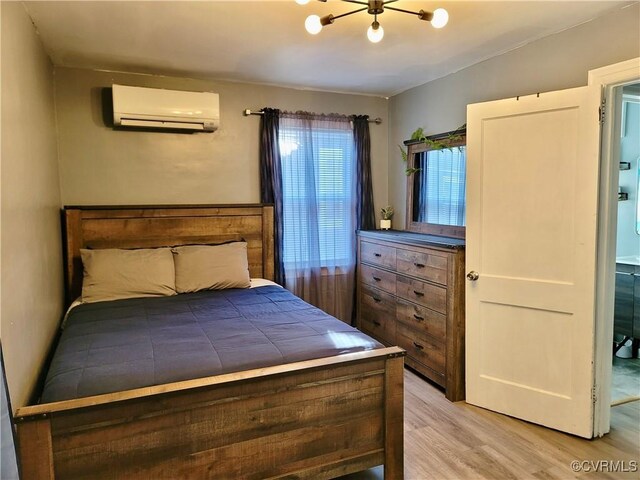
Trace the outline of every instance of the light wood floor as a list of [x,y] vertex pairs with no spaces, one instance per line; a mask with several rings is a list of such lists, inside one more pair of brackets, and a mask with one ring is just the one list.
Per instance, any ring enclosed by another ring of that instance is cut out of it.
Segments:
[[618,401],[631,398],[640,398],[640,358],[619,358],[615,356],[613,358],[612,378],[611,389],[611,398],[612,402]]
[[[634,402],[612,408],[611,432],[601,439],[585,440],[475,407],[462,402],[449,403],[441,392],[413,373],[405,369],[405,480],[448,479],[567,479],[572,478],[605,479],[640,478],[639,473],[598,473],[572,472],[570,465],[573,460],[609,460],[640,461],[640,402]],[[341,478],[352,480],[383,479],[383,469],[378,468]]]

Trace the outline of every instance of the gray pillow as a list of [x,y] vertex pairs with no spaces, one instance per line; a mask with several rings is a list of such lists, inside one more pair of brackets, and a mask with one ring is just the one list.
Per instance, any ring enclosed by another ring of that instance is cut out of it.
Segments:
[[120,249],[81,249],[81,254],[84,271],[82,294],[82,301],[88,303],[120,299],[140,297],[149,297],[175,295],[175,270],[172,253],[170,248],[128,250]]
[[207,245],[172,247],[175,265],[175,276],[176,292],[181,293],[196,292],[202,290],[212,290],[234,288],[250,288],[250,280],[247,255],[247,242],[234,242],[215,246]]

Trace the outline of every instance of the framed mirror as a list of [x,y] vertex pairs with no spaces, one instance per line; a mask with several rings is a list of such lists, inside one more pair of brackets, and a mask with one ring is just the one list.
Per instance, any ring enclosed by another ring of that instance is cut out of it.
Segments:
[[404,142],[407,147],[407,185],[406,218],[406,230],[416,232],[460,238],[465,238],[466,212],[466,130],[455,131],[426,137],[421,140],[412,140]]

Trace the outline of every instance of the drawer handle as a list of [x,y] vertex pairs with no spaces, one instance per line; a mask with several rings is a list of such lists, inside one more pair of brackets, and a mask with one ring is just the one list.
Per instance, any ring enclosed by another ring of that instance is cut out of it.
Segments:
[[381,254],[379,253],[374,253],[374,256],[377,257],[381,257]]
[[418,290],[413,290],[413,293],[417,296],[424,296],[424,292],[416,291]]
[[425,266],[425,264],[418,263],[414,263],[414,266],[418,268],[424,268]]
[[377,321],[376,322],[374,319],[373,324],[379,327],[380,325],[381,327],[381,323]]
[[380,279],[382,278],[374,276],[372,277],[374,281],[378,282],[382,280]]
[[376,297],[372,297],[372,298],[376,303],[380,303],[382,301],[381,299]]
[[424,349],[424,345],[423,347],[422,345],[415,342],[413,342],[413,345],[420,350],[423,350]]
[[415,314],[413,315],[415,319],[419,321],[423,321],[424,319],[425,318],[416,314]]

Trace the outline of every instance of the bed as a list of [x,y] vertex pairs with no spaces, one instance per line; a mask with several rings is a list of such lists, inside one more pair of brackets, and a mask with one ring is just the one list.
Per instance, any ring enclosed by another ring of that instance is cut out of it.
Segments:
[[[285,363],[257,366],[249,362],[244,370],[219,370],[217,374],[173,381],[169,375],[164,383],[103,393],[95,386],[84,389],[79,398],[63,393],[51,401],[17,409],[16,416],[22,479],[73,478],[331,478],[383,464],[386,479],[403,478],[403,351],[397,347],[377,348],[308,359],[293,347]],[[242,238],[247,242],[250,274],[255,278],[273,279],[273,207],[268,205],[227,205],[223,206],[67,207],[63,212],[67,304],[80,295],[82,284],[81,248],[150,248],[180,245],[221,243]],[[250,292],[226,292],[224,301],[276,303],[289,301],[287,309],[305,309],[278,287],[265,286]],[[190,294],[167,302],[189,303],[190,312],[213,300],[205,294]],[[140,308],[140,300],[124,300],[129,307]]]

